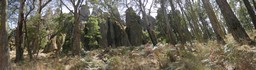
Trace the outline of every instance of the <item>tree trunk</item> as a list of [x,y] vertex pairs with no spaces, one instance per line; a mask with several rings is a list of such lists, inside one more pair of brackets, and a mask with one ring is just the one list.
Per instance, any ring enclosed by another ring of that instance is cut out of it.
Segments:
[[[41,22],[41,18],[42,4],[42,0],[39,0],[38,10],[37,11],[37,15],[39,18],[38,17],[39,21],[37,21],[36,26],[37,27],[36,32],[38,33],[35,33],[36,38],[35,36],[35,38],[33,48],[34,46],[32,53],[35,54],[39,53],[40,45],[40,34],[39,36],[40,32],[40,25],[42,21]],[[37,57],[37,56],[36,55],[36,57]]]
[[8,70],[9,68],[9,53],[8,44],[8,40],[6,28],[6,19],[7,21],[6,14],[7,14],[6,10],[7,4],[7,0],[0,0],[0,17],[1,15],[0,22],[0,40],[1,38],[0,43],[0,70]]
[[209,0],[202,0],[204,8],[205,8],[207,15],[208,15],[213,28],[216,35],[217,41],[222,44],[225,44],[225,42],[223,38],[225,38],[224,33],[221,28],[220,23],[219,23],[215,14],[211,5],[210,4]]
[[251,44],[252,42],[252,41],[247,34],[244,29],[241,25],[240,21],[239,21],[233,12],[226,0],[216,0],[216,1],[219,6],[223,16],[224,16],[224,18],[227,24],[229,30],[232,34],[232,35],[237,42],[244,44]]
[[[184,19],[184,20],[183,20],[185,24],[184,24],[184,27],[185,29],[183,30],[185,32],[185,37],[186,37],[187,41],[190,41],[191,42],[192,41],[192,38],[193,37],[189,30],[188,30],[188,24],[190,24],[190,22],[189,21],[191,20],[188,18],[188,15],[185,13],[184,8],[181,6],[181,2],[180,1],[177,1],[178,5],[180,7],[181,11],[184,15],[182,15]],[[193,27],[191,28],[192,29],[191,31],[193,31]],[[186,17],[188,21],[185,20]],[[187,24],[187,23],[189,23]]]
[[[74,35],[73,39],[74,37],[73,46],[73,52],[75,55],[79,55],[80,51],[80,35],[81,37],[80,33],[80,29],[79,22],[80,24],[79,20],[79,16],[78,12],[76,11],[74,11],[78,13],[73,14],[75,15],[74,18],[75,16],[74,20],[75,18],[74,25]],[[76,8],[76,10],[77,10],[77,9]]]
[[22,46],[23,35],[22,37],[23,34],[22,29],[23,29],[24,17],[24,11],[23,13],[24,10],[25,0],[18,0],[20,1],[19,16],[18,21],[18,25],[15,31],[16,33],[15,37],[16,49],[16,55],[15,62],[19,62],[19,61],[23,60],[23,54],[24,50]]
[[72,46],[72,50],[74,55],[80,55],[81,48],[80,45],[81,47],[80,43],[81,38],[80,40],[81,37],[80,24],[79,14],[81,14],[79,12],[80,0],[77,1],[79,2],[75,5],[74,6],[74,33]]
[[256,28],[256,16],[254,11],[249,1],[247,0],[243,0],[244,3],[246,7],[250,17],[251,17],[251,19],[253,23],[255,30]]
[[[167,37],[170,39],[170,43],[174,45],[178,43],[176,42],[174,34],[176,34],[172,31],[174,30],[171,28],[170,22],[168,18],[168,16],[166,10],[165,3],[166,5],[167,0],[161,0],[161,4],[162,12],[164,16],[163,15],[166,26]],[[173,11],[173,13],[174,13],[174,12]]]
[[194,27],[194,34],[196,38],[199,42],[203,42],[202,35],[202,33],[199,27],[200,24],[198,23],[197,14],[195,13],[196,11],[195,12],[192,4],[190,0],[186,0],[187,4],[189,4],[190,9],[191,13],[190,14]]
[[[145,9],[141,1],[142,0],[139,0],[140,8],[144,19],[142,20],[145,20],[146,25],[147,23],[146,27],[147,31],[152,42],[155,47],[157,44],[157,39],[154,33],[150,27],[151,27],[151,24],[148,23],[150,23],[147,15],[145,11]],[[167,32],[169,32],[168,30]]]
[[252,0],[254,7],[255,11],[256,9],[256,4],[255,0]]
[[207,22],[203,17],[204,13],[203,15],[203,12],[198,12],[199,16],[199,21],[200,19],[202,26],[201,24],[202,29],[204,42],[208,42],[208,41],[211,37],[209,30],[209,28],[207,27],[209,27]]

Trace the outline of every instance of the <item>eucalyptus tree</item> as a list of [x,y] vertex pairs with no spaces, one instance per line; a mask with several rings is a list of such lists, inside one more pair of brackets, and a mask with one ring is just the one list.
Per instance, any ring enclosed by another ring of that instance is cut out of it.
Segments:
[[221,28],[219,21],[218,21],[216,16],[210,3],[209,0],[202,0],[204,8],[205,8],[207,15],[208,15],[213,28],[216,35],[217,41],[222,44],[225,44],[224,37],[225,39],[224,33]]
[[[162,0],[160,1],[161,5],[161,8],[162,12],[160,12],[164,14],[162,15],[165,22],[164,22],[166,25],[166,36],[170,39],[170,43],[174,45],[177,44],[176,40],[174,34],[175,36],[174,29],[172,28],[171,29],[170,20],[168,17],[167,12],[167,8],[166,7],[168,6],[166,6],[168,2],[167,0]],[[174,14],[174,7],[172,7],[173,12]],[[175,26],[171,26],[173,27]]]
[[240,43],[247,44],[251,44],[252,42],[252,41],[245,31],[240,22],[237,18],[227,2],[227,0],[216,0],[217,4],[218,4],[222,14],[223,15],[225,20],[228,27],[228,29],[231,33],[235,40]]
[[15,36],[16,50],[16,55],[15,62],[19,62],[19,61],[23,60],[23,53],[24,51],[22,46],[23,36],[22,38],[23,34],[22,29],[23,29],[24,21],[25,20],[24,17],[24,8],[26,0],[19,0],[20,5],[19,8],[19,14],[18,21],[18,25],[15,31],[16,32]]
[[[142,16],[143,16],[144,23],[146,23],[146,26],[145,26],[151,40],[154,46],[158,45],[157,44],[157,39],[153,31],[152,32],[152,28],[149,28],[153,25],[152,24],[151,25],[148,17],[146,13],[145,4],[145,2],[144,3],[143,1],[143,0],[138,0],[137,2],[136,2],[140,9],[140,12],[142,12]],[[144,1],[147,1],[148,0],[144,0]]]
[[243,0],[245,7],[246,7],[250,17],[251,17],[251,19],[253,23],[255,30],[256,28],[256,16],[252,6],[251,5],[249,1],[250,0]]
[[198,14],[195,12],[199,12],[196,10],[195,9],[193,5],[193,1],[189,0],[184,1],[186,2],[187,7],[186,8],[190,11],[188,12],[189,14],[193,24],[191,26],[195,27],[194,28],[194,32],[193,33],[197,41],[198,40],[199,42],[203,42],[202,36],[202,32],[200,28],[200,25],[198,19]]
[[37,27],[35,35],[34,44],[33,52],[31,53],[37,53],[38,56],[39,51],[42,38],[40,37],[43,35],[40,35],[40,31],[42,23],[43,23],[42,20],[41,15],[42,17],[42,12],[43,8],[44,8],[53,0],[38,0],[38,3],[39,1],[37,8],[38,6],[37,10],[37,14],[35,15],[39,18],[37,18],[38,20],[36,26]]
[[73,32],[72,49],[73,55],[80,55],[81,49],[81,44],[80,46],[81,38],[80,40],[81,36],[80,25],[80,20],[79,22],[80,18],[79,19],[80,15],[80,12],[79,12],[83,2],[85,1],[83,0],[68,0],[69,4],[70,2],[72,6],[74,11],[71,11],[70,8],[68,8],[68,6],[61,0],[62,2],[70,11],[71,12],[73,13],[74,17],[74,23],[73,21],[74,25],[73,23],[74,28],[73,26],[74,30]]
[[0,60],[0,70],[9,70],[10,65],[9,63],[9,59],[10,55],[9,54],[8,44],[7,33],[6,28],[6,24],[7,16],[6,18],[7,14],[6,10],[7,8],[7,0],[0,0],[0,17],[1,15],[0,22],[0,40],[1,38],[0,43],[0,57],[1,55]]

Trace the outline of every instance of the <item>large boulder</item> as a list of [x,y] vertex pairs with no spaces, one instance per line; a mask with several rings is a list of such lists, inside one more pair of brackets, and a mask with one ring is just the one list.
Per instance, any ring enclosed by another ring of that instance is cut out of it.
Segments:
[[132,46],[138,46],[142,44],[143,39],[142,26],[139,22],[140,22],[140,17],[138,15],[137,16],[135,12],[132,8],[128,8],[126,11],[126,22],[127,28],[126,26],[126,31],[128,35],[129,40]]

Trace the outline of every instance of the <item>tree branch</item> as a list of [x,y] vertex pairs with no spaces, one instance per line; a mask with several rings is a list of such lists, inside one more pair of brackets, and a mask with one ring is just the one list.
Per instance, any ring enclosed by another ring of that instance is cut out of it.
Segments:
[[52,1],[53,0],[48,0],[46,3],[41,6],[41,9],[45,7],[46,5]]

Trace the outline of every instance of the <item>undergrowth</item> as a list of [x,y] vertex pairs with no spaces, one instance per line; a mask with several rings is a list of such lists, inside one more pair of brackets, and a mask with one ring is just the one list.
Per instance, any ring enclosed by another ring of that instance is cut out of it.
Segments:
[[206,43],[199,43],[195,42],[191,44],[179,45],[175,45],[175,46],[167,44],[158,44],[158,48],[153,50],[152,45],[148,45],[150,44],[134,47],[128,47],[108,48],[108,50],[102,49],[98,49],[90,51],[85,52],[85,56],[81,57],[71,57],[63,56],[56,58],[42,57],[42,59],[31,61],[26,61],[19,63],[12,63],[12,69],[15,70],[73,70],[160,70],[158,69],[165,70],[256,70],[256,47],[254,46],[244,45],[238,44],[228,37],[225,41],[228,41],[227,44],[223,45],[218,44],[216,41],[210,41]]

